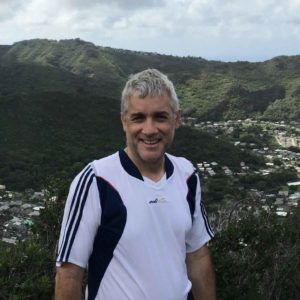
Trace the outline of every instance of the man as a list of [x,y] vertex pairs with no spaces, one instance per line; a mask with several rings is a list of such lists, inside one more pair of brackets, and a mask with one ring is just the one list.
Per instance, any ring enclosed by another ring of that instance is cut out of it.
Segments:
[[82,282],[86,267],[88,275],[86,293],[86,299],[109,300],[185,300],[191,287],[196,300],[206,300],[215,299],[214,277],[209,252],[206,244],[213,236],[203,207],[200,201],[200,185],[198,176],[190,162],[185,159],[166,154],[166,150],[173,140],[175,131],[180,121],[179,103],[173,85],[165,75],[154,69],[149,69],[130,77],[122,93],[121,108],[121,119],[127,142],[126,148],[114,154],[91,163],[76,177],[71,186],[65,209],[58,250],[56,284],[56,300],[81,299]]

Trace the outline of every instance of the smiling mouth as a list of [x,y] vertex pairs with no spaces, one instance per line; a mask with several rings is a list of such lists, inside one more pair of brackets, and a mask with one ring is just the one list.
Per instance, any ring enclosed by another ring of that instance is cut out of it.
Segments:
[[147,145],[154,145],[158,143],[159,143],[160,139],[154,139],[150,140],[142,139],[140,140]]

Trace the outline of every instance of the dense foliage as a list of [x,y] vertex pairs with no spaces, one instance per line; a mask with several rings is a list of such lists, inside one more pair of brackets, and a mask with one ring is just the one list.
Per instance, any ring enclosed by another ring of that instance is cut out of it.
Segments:
[[218,299],[295,299],[299,299],[300,294],[300,211],[299,209],[285,218],[281,219],[274,213],[261,212],[258,214],[251,211],[246,218],[232,222],[227,229],[221,232],[217,233],[211,247],[216,271],[218,291]]
[[[119,103],[113,99],[91,94],[81,95],[77,93],[46,92],[37,94],[0,97],[0,115],[4,116],[0,121],[0,140],[4,141],[0,146],[0,184],[6,184],[9,189],[18,190],[23,190],[29,187],[37,189],[48,181],[50,176],[55,176],[69,180],[89,162],[114,152],[125,146],[125,142],[119,119]],[[241,156],[247,156],[225,141],[220,141],[208,135],[184,126],[178,130],[175,143],[170,151],[178,155],[187,156],[195,163],[204,160],[217,160],[225,164],[225,157],[219,154],[226,152],[226,164],[236,167]]]
[[[300,57],[278,57],[262,63],[238,62],[234,63],[210,62],[200,58],[189,57],[185,58],[104,48],[77,39],[59,41],[39,40],[23,41],[10,46],[0,46],[0,184],[6,184],[9,189],[18,190],[46,187],[50,192],[46,208],[35,221],[30,239],[13,247],[0,242],[0,300],[51,299],[53,295],[55,250],[67,187],[66,183],[88,162],[113,152],[124,146],[124,138],[119,120],[119,100],[121,89],[129,74],[150,67],[157,68],[166,73],[174,81],[185,115],[197,117],[198,121],[236,119],[252,117],[273,120],[299,120],[300,112]],[[254,210],[249,211],[242,220],[233,219],[218,233],[210,245],[216,267],[218,299],[300,299],[299,261],[300,245],[299,210],[285,218],[279,218],[274,214]],[[239,150],[223,139],[218,139],[188,127],[180,127],[170,153],[190,158],[193,162],[214,161],[237,170],[241,161],[249,165],[260,165],[262,160]],[[245,192],[227,177],[217,176],[204,187],[207,199],[222,200],[244,200]],[[246,190],[255,187],[274,189],[283,181],[295,179],[295,174],[288,170],[265,177],[255,175],[240,179]],[[233,133],[242,141],[261,144],[255,128],[246,132],[237,130]],[[52,195],[58,195],[57,201],[50,201]]]
[[[175,84],[184,109],[195,108],[194,112],[195,116],[201,119],[237,119],[251,117],[263,117],[274,120],[296,120],[300,111],[298,103],[299,87],[299,72],[300,56],[282,57],[277,57],[271,60],[259,63],[240,62],[230,63],[211,61],[193,57],[176,57],[172,56],[113,49],[96,46],[91,43],[76,39],[59,41],[49,40],[32,40],[15,43],[11,46],[0,46],[0,68],[1,72],[0,89],[2,95],[16,94],[35,91],[56,90],[63,92],[74,90],[85,92],[101,93],[102,96],[110,96],[117,99],[121,88],[129,74],[151,67],[157,68],[168,74]],[[284,106],[284,115],[280,115]]]
[[0,99],[0,113],[6,117],[0,119],[0,139],[6,142],[0,144],[0,182],[7,184],[10,189],[38,188],[47,181],[49,176],[54,176],[70,178],[88,162],[120,148],[123,143],[123,137],[119,120],[118,104],[109,98],[92,96],[84,97],[77,94],[63,94],[58,92],[19,96]]
[[250,175],[247,176],[240,179],[240,181],[246,189],[256,188],[260,190],[264,190],[266,192],[271,192],[278,191],[278,189],[282,186],[286,186],[286,182],[291,181],[296,181],[298,177],[296,171],[293,169],[284,169],[286,170],[281,170],[273,172],[267,175],[256,174]]
[[[298,299],[300,295],[300,255],[300,209],[296,210],[285,218],[279,217],[271,211],[267,213],[254,206],[249,211],[249,205],[243,205],[247,212],[243,219],[232,218],[223,230],[217,233],[210,245],[216,273],[218,299],[222,300],[233,299]],[[58,197],[57,201],[49,201],[43,213],[35,221],[32,238],[15,246],[10,246],[0,243],[0,300],[44,299],[48,300],[53,298],[55,270],[55,252],[67,186],[61,181],[56,181],[49,196],[50,200],[53,190]],[[191,294],[189,299],[193,299]]]
[[[59,233],[63,209],[67,190],[67,186],[60,180],[54,179],[49,187],[48,200],[45,207],[40,216],[34,219],[34,225],[31,226],[32,235],[29,239],[16,245],[9,245],[0,241],[0,300],[48,300],[53,298],[53,294],[55,273],[55,268],[56,246]],[[50,200],[55,194],[57,201]]]
[[[48,177],[53,175],[70,180],[87,162],[115,151],[124,146],[124,140],[119,120],[119,101],[121,89],[129,74],[150,67],[157,68],[168,74],[175,84],[185,116],[194,115],[199,121],[207,119],[239,119],[253,116],[277,120],[282,118],[286,120],[299,119],[300,106],[299,101],[299,57],[281,57],[261,63],[249,63],[245,62],[227,63],[212,61],[191,57],[177,57],[99,47],[79,39],[58,41],[37,39],[15,43],[10,46],[0,46],[0,183],[7,185],[9,189],[22,190],[29,187],[38,188],[43,184],[47,184]],[[179,130],[171,153],[187,156],[194,162],[214,160],[225,164],[225,152],[228,166],[235,168],[242,154],[225,142],[184,128]],[[258,141],[254,132],[247,135],[241,132],[241,141]],[[254,160],[250,155],[243,155],[244,162]]]

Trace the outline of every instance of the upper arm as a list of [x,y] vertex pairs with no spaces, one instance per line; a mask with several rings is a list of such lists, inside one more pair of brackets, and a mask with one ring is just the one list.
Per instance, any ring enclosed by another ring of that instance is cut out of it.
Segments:
[[57,257],[57,262],[60,263],[68,262],[83,268],[87,267],[88,260],[93,248],[94,239],[100,223],[101,213],[100,199],[95,176],[91,166],[89,166],[76,177],[71,186],[65,207],[58,246]]
[[191,195],[187,202],[191,202],[191,205],[194,210],[191,210],[192,216],[192,226],[186,237],[186,244],[187,252],[194,252],[200,248],[208,242],[213,236],[213,232],[210,226],[209,220],[205,209],[203,204],[201,200],[201,190],[200,181],[199,177],[195,171],[187,180],[188,188],[188,195]]

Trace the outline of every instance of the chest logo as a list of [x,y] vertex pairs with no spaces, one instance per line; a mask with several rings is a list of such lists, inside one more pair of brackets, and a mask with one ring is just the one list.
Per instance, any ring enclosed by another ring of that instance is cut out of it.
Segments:
[[156,204],[163,203],[167,203],[168,202],[166,198],[165,197],[162,197],[158,198],[153,199],[155,200],[151,200],[150,199],[149,204],[155,204],[158,203]]

